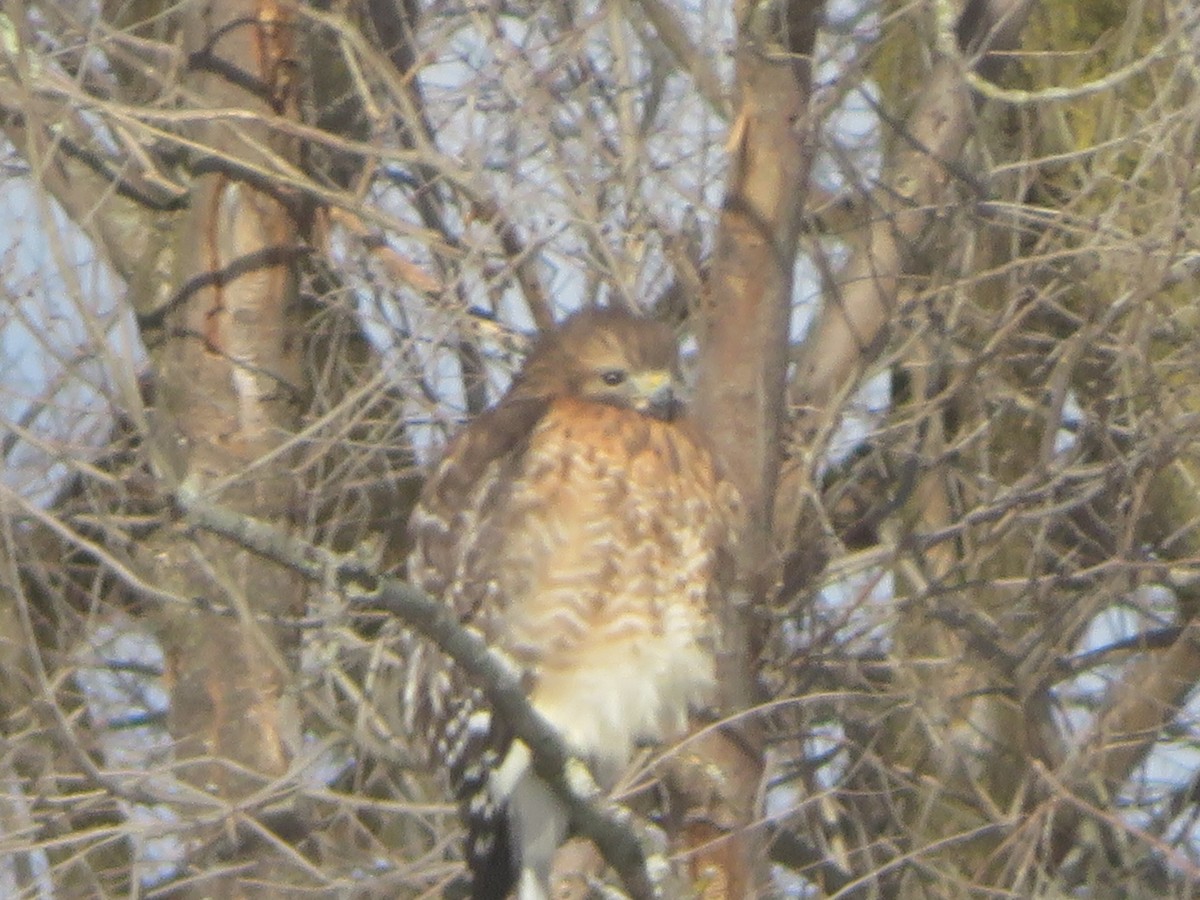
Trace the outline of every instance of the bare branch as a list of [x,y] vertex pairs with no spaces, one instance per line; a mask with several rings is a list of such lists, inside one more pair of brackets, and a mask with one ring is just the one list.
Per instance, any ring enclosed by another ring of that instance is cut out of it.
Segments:
[[584,764],[569,754],[558,733],[529,702],[516,665],[487,646],[479,634],[461,624],[441,602],[400,581],[384,578],[356,557],[336,554],[301,540],[265,522],[213,505],[184,491],[175,496],[187,520],[301,573],[316,585],[332,585],[342,593],[357,614],[368,615],[384,612],[394,615],[429,639],[473,679],[516,736],[529,746],[536,771],[562,800],[579,832],[595,843],[606,860],[618,873],[631,897],[641,900],[663,896],[659,882],[666,860],[644,850],[635,833],[631,814],[617,804],[604,800]]

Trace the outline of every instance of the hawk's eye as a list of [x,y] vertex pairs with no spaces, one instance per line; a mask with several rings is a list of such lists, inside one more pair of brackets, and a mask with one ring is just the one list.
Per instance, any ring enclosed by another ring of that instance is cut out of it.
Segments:
[[619,385],[625,381],[627,377],[627,373],[622,370],[610,370],[602,373],[600,377],[603,382],[609,386],[615,386]]

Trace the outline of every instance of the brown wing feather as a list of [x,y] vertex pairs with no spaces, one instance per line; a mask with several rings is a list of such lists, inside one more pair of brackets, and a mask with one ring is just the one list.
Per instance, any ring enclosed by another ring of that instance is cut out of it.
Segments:
[[504,489],[513,468],[519,465],[531,433],[548,408],[550,402],[544,398],[511,396],[481,415],[451,442],[443,459],[427,481],[409,525],[413,546],[409,564],[409,577],[418,587],[450,604],[465,621],[473,616],[481,603],[486,585],[470,575],[479,569],[472,564],[481,533],[480,522],[496,504],[496,492]]

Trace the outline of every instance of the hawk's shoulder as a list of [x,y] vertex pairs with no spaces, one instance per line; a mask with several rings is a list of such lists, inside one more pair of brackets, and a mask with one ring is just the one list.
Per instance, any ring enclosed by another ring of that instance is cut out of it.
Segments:
[[481,414],[449,442],[440,462],[427,480],[419,505],[453,508],[467,502],[489,470],[497,463],[505,463],[519,458],[527,447],[530,435],[549,407],[549,400],[541,397],[511,397]]

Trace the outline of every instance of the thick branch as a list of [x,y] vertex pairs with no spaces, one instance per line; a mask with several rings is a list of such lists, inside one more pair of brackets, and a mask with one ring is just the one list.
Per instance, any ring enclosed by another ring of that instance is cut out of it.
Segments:
[[779,459],[779,432],[783,413],[794,265],[807,185],[813,155],[808,108],[811,89],[811,55],[823,2],[739,4],[738,111],[729,141],[734,153],[720,221],[709,287],[712,305],[703,314],[697,390],[698,419],[707,423],[715,448],[746,501],[750,525],[741,555],[742,571],[758,575],[765,562],[766,535]]
[[[769,532],[779,466],[795,260],[814,148],[809,112],[812,83],[812,53],[823,5],[822,0],[782,0],[778,2],[738,2],[737,113],[729,141],[733,156],[719,225],[706,306],[700,318],[696,412],[729,476],[743,497],[748,518],[736,550],[736,587],[718,609],[722,641],[718,662],[722,704],[728,712],[750,710],[758,699],[757,667],[765,628],[757,613],[776,576]],[[684,790],[689,823],[683,838],[691,848],[693,884],[717,883],[728,897],[757,893],[763,854],[752,829],[762,775],[761,743],[752,723],[743,722],[741,738],[716,731],[695,748],[712,780],[706,803],[703,790]]]

